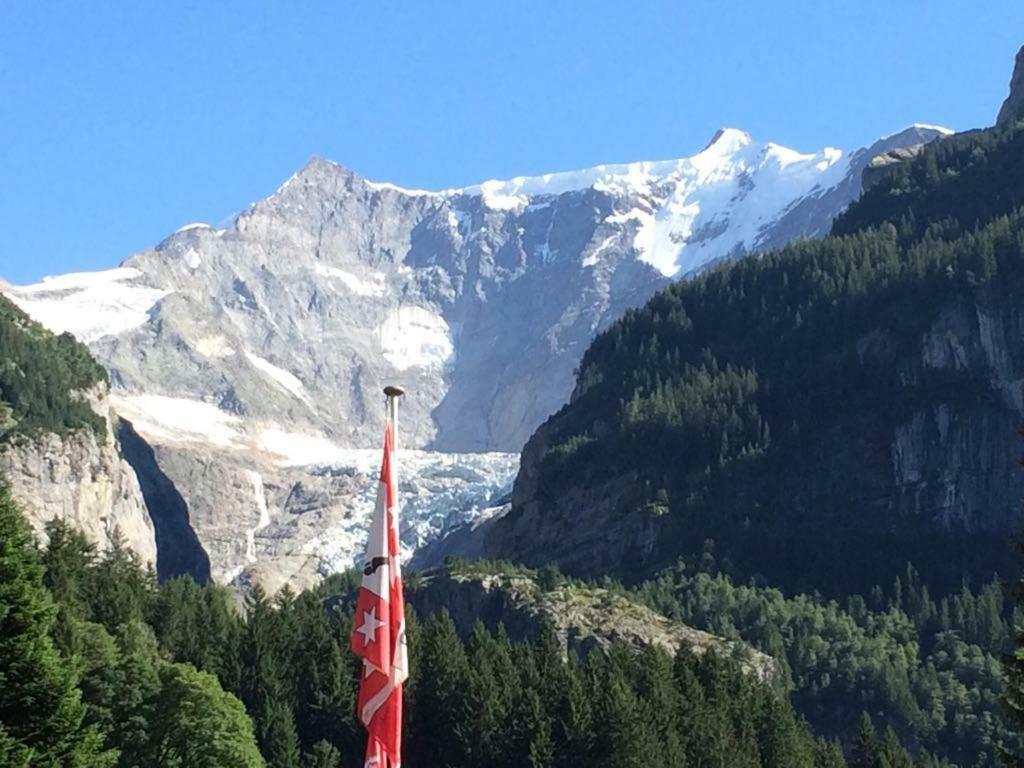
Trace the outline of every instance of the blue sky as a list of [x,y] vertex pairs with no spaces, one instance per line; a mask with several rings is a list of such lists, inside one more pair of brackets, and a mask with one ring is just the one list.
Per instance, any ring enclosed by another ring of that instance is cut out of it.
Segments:
[[312,155],[326,156],[370,178],[426,189],[458,186],[484,179],[583,167],[597,163],[683,156],[698,151],[720,125],[742,127],[758,137],[807,151],[829,145],[852,149],[913,122],[939,123],[960,129],[991,124],[1006,91],[1015,52],[1024,42],[1024,4],[1018,0],[955,1],[951,0],[808,0],[633,2],[350,0],[115,2],[0,0],[0,277],[19,283],[66,271],[109,267],[191,221],[221,222],[274,189]]

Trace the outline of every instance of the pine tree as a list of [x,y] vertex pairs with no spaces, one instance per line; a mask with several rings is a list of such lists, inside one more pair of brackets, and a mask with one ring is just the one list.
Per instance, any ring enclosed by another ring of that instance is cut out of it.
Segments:
[[880,749],[876,731],[870,717],[867,713],[862,713],[859,724],[859,728],[851,749],[850,768],[875,768],[880,753]]
[[892,728],[888,726],[879,749],[879,758],[878,762],[879,768],[913,768],[913,760],[903,747],[898,737]]
[[[1014,625],[1015,649],[1003,659],[1002,711],[1004,720],[1009,729],[1019,737],[1024,734],[1024,627],[1018,619]],[[1024,751],[1012,745],[1002,744],[1000,748],[1000,759],[1006,768],[1024,768]],[[1012,591],[1017,611],[1014,618],[1019,618],[1019,613],[1024,605],[1024,580],[1015,583]],[[1024,553],[1024,542],[1018,540],[1016,544],[1018,551]],[[1024,427],[1019,432],[1024,437]]]
[[101,624],[112,634],[116,634],[118,627],[131,621],[145,620],[150,602],[155,590],[155,575],[144,570],[137,554],[127,545],[119,532],[115,531],[108,551],[102,556],[91,581],[91,593],[89,597],[91,608],[91,620]]
[[437,766],[467,766],[475,714],[467,708],[465,694],[470,684],[470,671],[466,655],[450,617],[445,610],[428,618],[423,626],[418,653],[418,665],[411,671],[416,677],[416,709],[409,721],[407,760],[412,768],[433,768]]
[[814,768],[815,755],[813,745],[808,742],[792,709],[783,699],[774,695],[767,695],[767,704],[761,716],[759,743],[762,768]]
[[14,503],[6,486],[0,483],[0,726],[5,750],[27,766],[45,768],[57,765],[90,768],[113,765],[117,754],[103,749],[101,734],[95,729],[84,725],[86,710],[77,687],[76,664],[60,657],[49,634],[53,625],[56,609],[42,582],[43,572],[28,526]]
[[303,764],[304,768],[341,768],[342,762],[342,758],[341,754],[335,746],[327,741],[323,740],[316,743],[311,750],[305,757]]
[[592,764],[593,742],[594,737],[593,724],[593,703],[588,690],[583,669],[576,654],[571,653],[565,667],[566,672],[564,694],[560,699],[555,716],[555,728],[557,756],[557,765],[567,768],[583,768]]
[[76,618],[84,619],[88,617],[87,593],[90,567],[94,564],[96,556],[95,548],[80,531],[74,529],[64,521],[56,518],[46,524],[47,545],[40,558],[44,567],[44,584],[60,607]]
[[256,745],[252,724],[241,703],[222,689],[214,677],[185,664],[167,664],[160,671],[160,689],[154,702],[150,749],[151,761],[143,764],[148,768],[220,768],[228,766],[235,768],[263,768],[264,764]]
[[815,768],[847,768],[845,759],[841,745],[837,742],[824,739],[816,739],[814,745],[814,764]]
[[259,743],[261,752],[266,760],[267,768],[300,768],[300,751],[293,713],[289,705],[278,699],[269,699],[264,702],[263,715],[259,718],[261,727]]
[[113,725],[109,738],[121,751],[119,766],[126,768],[145,765],[151,757],[150,734],[155,730],[154,711],[161,686],[160,671],[163,664],[157,644],[151,629],[140,621],[123,624],[116,638],[119,656],[114,672],[117,695],[113,707]]
[[297,602],[297,619],[299,623],[298,646],[295,657],[297,699],[296,718],[301,745],[307,750],[322,741],[338,745],[353,741],[357,729],[354,718],[355,708],[355,689],[352,682],[350,668],[343,651],[342,638],[331,626],[320,601],[311,596],[303,595]]

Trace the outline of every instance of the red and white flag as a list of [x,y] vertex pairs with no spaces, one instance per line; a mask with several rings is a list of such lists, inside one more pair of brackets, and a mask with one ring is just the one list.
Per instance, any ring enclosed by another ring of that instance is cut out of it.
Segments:
[[363,659],[364,669],[358,697],[358,715],[369,734],[364,768],[399,768],[401,764],[401,749],[403,685],[408,676],[408,664],[403,589],[401,577],[398,526],[397,486],[393,453],[394,441],[393,426],[389,423],[385,431],[383,459],[375,511],[370,530],[363,578],[357,601],[351,645],[352,651]]

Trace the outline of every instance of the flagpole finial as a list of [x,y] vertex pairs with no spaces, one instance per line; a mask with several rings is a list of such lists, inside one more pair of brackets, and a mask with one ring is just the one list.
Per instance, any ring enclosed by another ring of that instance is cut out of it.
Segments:
[[399,386],[393,385],[389,385],[383,388],[384,394],[388,397],[399,397],[405,395],[405,390]]

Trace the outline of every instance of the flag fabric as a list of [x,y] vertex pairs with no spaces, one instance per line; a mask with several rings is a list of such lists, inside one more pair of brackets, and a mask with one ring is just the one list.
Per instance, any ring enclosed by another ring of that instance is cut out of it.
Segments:
[[357,703],[357,715],[369,732],[364,768],[399,768],[401,764],[401,748],[403,685],[408,676],[404,600],[399,556],[397,487],[394,458],[394,427],[389,423],[385,430],[383,458],[376,504],[368,541],[363,579],[358,596],[351,640],[351,650],[363,659],[364,668]]

